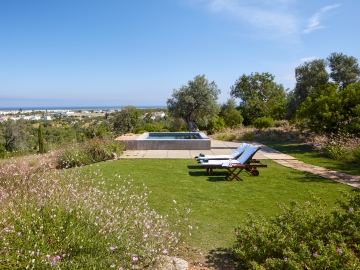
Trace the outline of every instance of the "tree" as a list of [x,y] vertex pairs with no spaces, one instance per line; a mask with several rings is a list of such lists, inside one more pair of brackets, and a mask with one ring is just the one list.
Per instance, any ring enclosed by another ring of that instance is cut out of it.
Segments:
[[316,87],[312,95],[308,97],[306,101],[301,104],[296,115],[302,127],[308,128],[311,131],[319,133],[322,132],[328,133],[342,131],[359,135],[360,131],[360,82],[359,82],[348,85],[345,89],[339,90],[337,84],[333,83]]
[[119,134],[127,133],[135,131],[140,121],[141,117],[141,111],[136,108],[137,107],[131,106],[125,106],[115,117],[115,118],[113,126],[115,131]]
[[346,88],[350,84],[358,81],[360,74],[360,70],[357,59],[351,55],[350,57],[341,53],[332,53],[327,59],[331,71],[330,76],[333,81],[339,84],[339,88],[342,89]]
[[4,129],[5,149],[8,151],[22,150],[26,150],[29,148],[27,139],[29,137],[26,131],[26,129],[27,129],[25,120],[19,119],[21,120],[14,121],[9,119],[9,120],[5,122]]
[[242,122],[244,119],[241,114],[239,110],[236,109],[236,102],[234,98],[229,98],[226,103],[222,104],[220,107],[220,111],[219,116],[223,118],[225,122],[225,125],[231,128],[234,128],[242,124]]
[[313,93],[315,87],[319,85],[327,84],[329,79],[329,75],[326,70],[326,64],[325,60],[321,59],[316,59],[316,60],[305,62],[301,65],[296,68],[295,71],[296,84],[294,90],[289,93],[289,99],[287,105],[287,111],[286,118],[288,119],[292,118],[295,114],[297,109],[301,103],[305,101],[307,97]]
[[240,108],[241,114],[244,118],[244,124],[252,124],[254,120],[260,117],[267,116],[276,119],[283,119],[286,112],[286,93],[283,86],[274,82],[274,76],[269,73],[256,73],[249,75],[242,74],[231,88],[230,96],[242,99],[241,100],[239,108]]
[[170,115],[174,117],[179,117],[183,119],[187,125],[189,132],[195,132],[199,131],[198,124],[204,126],[218,114],[219,108],[216,102],[221,91],[218,88],[214,81],[210,83],[205,77],[205,75],[197,75],[193,81],[188,81],[188,85],[181,86],[178,90],[174,89],[172,97],[167,100],[167,107]]
[[41,124],[40,124],[38,128],[38,139],[39,149],[39,153],[42,154],[44,153],[44,140],[42,131],[43,127]]
[[[356,58],[351,56],[349,57],[341,53],[332,53],[326,60],[318,59],[304,63],[295,69],[296,84],[294,90],[290,92],[287,107],[287,113],[286,118],[289,119],[293,117],[299,107],[308,97],[312,95],[315,88],[329,83],[330,78],[337,84],[340,90],[355,82],[359,81],[360,69]],[[330,67],[330,75],[325,68]]]

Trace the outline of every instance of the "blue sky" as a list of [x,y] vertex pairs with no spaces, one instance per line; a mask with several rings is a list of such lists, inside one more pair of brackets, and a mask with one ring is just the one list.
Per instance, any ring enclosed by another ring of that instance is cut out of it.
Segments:
[[37,1],[2,0],[0,6],[0,107],[59,106],[87,106],[166,105],[166,100],[171,97],[173,91],[198,75],[205,74],[208,80],[215,81],[222,92],[218,103],[224,103],[229,97],[230,88],[241,75],[253,72],[271,72],[275,77],[275,81],[292,90],[295,84],[294,69],[305,61],[320,58],[324,59],[334,52],[341,52],[349,56],[360,57],[360,38],[358,28],[360,24],[360,1],[302,0],[121,0],[79,0]]

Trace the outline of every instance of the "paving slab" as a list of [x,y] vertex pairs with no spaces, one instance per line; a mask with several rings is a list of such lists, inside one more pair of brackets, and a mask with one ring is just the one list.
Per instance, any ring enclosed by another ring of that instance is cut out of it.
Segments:
[[193,158],[191,156],[191,154],[189,150],[168,150],[167,157],[168,158],[189,159]]
[[167,158],[168,152],[168,150],[145,150],[146,153],[144,154],[143,158]]

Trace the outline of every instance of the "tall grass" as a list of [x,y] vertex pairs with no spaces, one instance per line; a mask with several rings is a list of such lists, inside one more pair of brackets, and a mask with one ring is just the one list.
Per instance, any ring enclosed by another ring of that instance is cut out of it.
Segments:
[[122,153],[124,146],[122,142],[100,139],[99,138],[88,140],[83,143],[77,143],[68,146],[58,152],[57,157],[58,155],[57,161],[59,168],[67,168],[76,167],[89,164],[112,159],[118,156]]
[[149,208],[147,201],[147,190],[145,186],[135,186],[130,178],[121,179],[120,176],[114,176],[119,180],[109,188],[104,186],[105,181],[94,181],[94,176],[102,178],[98,172],[83,173],[79,170],[48,170],[54,166],[45,158],[36,161],[33,156],[27,158],[2,162],[0,170],[0,264],[2,269],[46,269],[50,268],[69,269],[103,269],[107,268],[126,269],[142,268],[146,266],[151,268],[162,255],[175,253],[182,235],[173,231],[167,219]]

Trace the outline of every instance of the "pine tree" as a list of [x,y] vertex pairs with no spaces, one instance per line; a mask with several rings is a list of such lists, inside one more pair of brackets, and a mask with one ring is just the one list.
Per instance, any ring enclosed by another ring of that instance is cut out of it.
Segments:
[[43,136],[42,131],[43,128],[41,124],[40,124],[38,129],[38,133],[39,149],[39,153],[42,154],[44,153],[44,140]]

